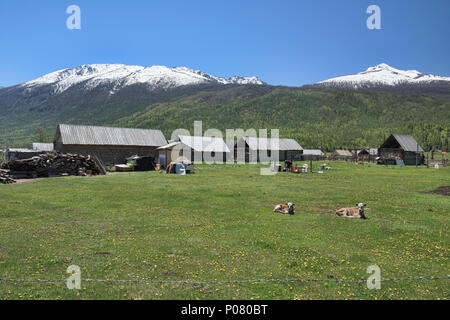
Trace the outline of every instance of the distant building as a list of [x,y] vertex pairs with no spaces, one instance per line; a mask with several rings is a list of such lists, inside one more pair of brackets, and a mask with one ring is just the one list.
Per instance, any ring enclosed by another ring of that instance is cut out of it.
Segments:
[[24,148],[8,148],[5,152],[5,157],[7,161],[14,160],[18,160],[29,159],[35,156],[37,156],[41,154],[43,152]]
[[378,150],[378,156],[380,157],[380,161],[386,164],[397,164],[402,163],[406,165],[419,165],[424,163],[424,151],[422,148],[413,137],[408,135],[403,135],[393,134],[388,137]]
[[347,150],[338,150],[340,149],[336,150],[331,154],[331,159],[336,160],[351,160],[354,156],[355,155],[351,152]]
[[173,141],[166,145],[159,147],[159,163],[165,167],[172,162],[175,162],[180,159],[192,161],[209,162],[214,162],[211,160],[216,159],[216,162],[226,162],[226,153],[230,153],[230,150],[222,138],[198,136],[188,136],[180,135]]
[[33,147],[32,149],[22,148],[10,148],[3,152],[7,161],[12,160],[18,160],[29,159],[35,156],[39,156],[41,154],[46,152],[53,151],[53,144],[41,143],[33,143]]
[[160,130],[142,129],[124,128],[60,124],[57,129],[54,140],[54,146],[56,151],[66,153],[86,155],[96,155],[103,164],[115,164],[126,163],[126,158],[134,155],[145,156],[150,156],[157,160],[158,153],[157,148],[167,144],[167,141]]
[[54,150],[54,146],[53,143],[33,143],[32,145],[32,149],[36,151],[39,151],[50,152]]
[[368,148],[366,149],[362,149],[357,151],[357,159],[360,161],[373,161],[376,159],[377,155],[377,149],[372,148]]
[[304,149],[303,152],[303,160],[323,160],[325,156],[325,154],[319,149]]
[[[278,161],[293,160],[302,160],[303,153],[303,149],[296,140],[292,139],[260,138],[262,137],[243,137],[236,143],[235,148],[237,155],[239,155],[241,150],[239,149],[244,149],[245,162],[269,162],[274,152],[278,152]],[[235,158],[235,160],[241,161],[241,159]]]

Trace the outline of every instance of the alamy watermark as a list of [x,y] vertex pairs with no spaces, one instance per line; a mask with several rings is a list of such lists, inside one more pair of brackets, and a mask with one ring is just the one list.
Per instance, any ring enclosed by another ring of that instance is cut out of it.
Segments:
[[66,281],[67,288],[70,290],[77,289],[81,289],[81,270],[79,266],[75,265],[72,265],[67,268],[67,273],[70,274]]
[[75,5],[71,5],[66,9],[66,13],[70,15],[67,19],[66,21],[66,25],[69,30],[80,30],[81,28],[81,10],[79,6]]
[[[66,25],[69,30],[81,30],[81,9],[78,5],[74,5],[74,4],[67,7],[66,12],[69,16],[66,21]],[[365,12],[370,15],[366,21],[366,25],[369,30],[381,30],[381,8],[377,5],[370,5]]]
[[[313,280],[308,278],[303,279],[299,278],[295,279],[289,278],[284,279],[244,280],[229,280],[221,281],[217,280],[209,281],[176,280],[121,280],[117,279],[115,280],[109,279],[95,280],[91,279],[86,281],[93,282],[112,282],[153,283],[170,283],[174,284],[203,283],[231,283],[274,282],[310,281],[324,281],[347,282],[352,282],[359,283],[362,281],[352,280],[323,280],[317,279]],[[68,290],[81,289],[81,268],[77,265],[72,265],[67,268],[66,272],[71,275],[65,280]],[[370,291],[374,289],[381,290],[381,269],[376,265],[372,265],[367,268],[367,273],[370,274],[365,284]],[[412,280],[413,278],[408,279],[402,279],[405,280]],[[400,279],[392,279],[396,281]]]
[[381,270],[379,266],[375,265],[372,265],[367,268],[367,273],[371,275],[369,277],[367,280],[367,288],[370,290],[377,289],[381,289]]
[[[280,161],[280,148],[279,129],[271,129],[269,134],[269,130],[265,129],[226,129],[225,138],[221,130],[212,128],[203,132],[203,125],[202,121],[195,121],[193,135],[186,129],[177,129],[172,132],[170,143],[166,148],[166,153],[164,156],[174,162],[186,160],[199,163],[204,162],[210,164],[241,164],[248,163],[252,164],[263,163],[271,163],[273,166]],[[261,168],[261,175],[272,175],[278,173],[270,168]]]
[[375,29],[380,30],[381,28],[381,10],[379,6],[377,5],[371,5],[367,8],[366,13],[370,15],[366,21],[366,25],[369,30],[373,30]]

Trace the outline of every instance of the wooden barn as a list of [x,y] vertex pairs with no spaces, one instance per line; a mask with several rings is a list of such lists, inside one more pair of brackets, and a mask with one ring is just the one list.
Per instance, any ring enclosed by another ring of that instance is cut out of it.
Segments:
[[187,136],[181,135],[168,144],[158,148],[159,152],[159,162],[164,168],[172,162],[175,162],[179,159],[186,159],[192,162],[196,161],[205,162],[213,162],[213,158],[218,160],[214,161],[218,163],[225,163],[226,159],[226,154],[230,152],[230,150],[222,138],[198,136]]
[[378,150],[379,159],[382,163],[387,164],[391,164],[420,165],[424,163],[424,151],[422,148],[413,137],[408,135],[403,135],[393,134],[388,137]]
[[351,151],[345,150],[338,150],[340,149],[336,150],[331,154],[331,159],[334,160],[344,160],[348,161],[352,159],[353,159],[354,155]]
[[377,156],[378,150],[374,148],[363,148],[365,149],[358,150],[357,153],[357,160],[360,161],[375,161],[375,160]]
[[54,140],[54,147],[57,152],[87,155],[96,155],[105,165],[126,163],[126,158],[136,155],[141,156],[150,156],[157,160],[158,151],[157,148],[167,144],[167,141],[160,130],[143,129],[123,128],[60,124],[57,129]]
[[245,154],[245,162],[270,162],[273,152],[278,152],[278,161],[292,160],[293,161],[302,161],[303,149],[296,140],[292,139],[261,138],[255,137],[243,137],[235,144],[235,154],[238,156],[234,159],[239,162],[244,162],[242,158]]

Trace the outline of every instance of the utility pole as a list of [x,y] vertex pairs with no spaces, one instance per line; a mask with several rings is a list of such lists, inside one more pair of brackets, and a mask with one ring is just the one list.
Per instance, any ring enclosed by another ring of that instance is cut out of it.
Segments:
[[418,154],[419,146],[417,142],[416,143],[416,169],[418,166]]

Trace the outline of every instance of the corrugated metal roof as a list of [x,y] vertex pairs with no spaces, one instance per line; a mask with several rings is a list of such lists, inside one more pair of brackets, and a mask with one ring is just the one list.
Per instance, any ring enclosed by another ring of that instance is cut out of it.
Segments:
[[172,142],[164,146],[157,148],[159,150],[164,150],[169,149],[181,143],[178,141],[175,142]]
[[36,150],[29,149],[23,148],[9,148],[5,151],[8,152],[15,152],[32,153],[36,153]]
[[[243,138],[251,150],[272,150],[285,151],[304,150],[294,139],[280,139],[272,138],[250,137],[245,137]],[[239,147],[239,142],[238,145]]]
[[393,136],[397,141],[399,143],[403,150],[410,152],[415,152],[419,151],[420,152],[425,152],[422,148],[412,136],[407,135],[403,135],[393,134]]
[[167,141],[160,130],[145,129],[123,128],[108,127],[60,124],[58,128],[62,139],[62,143],[68,145],[103,145],[126,146],[145,146],[158,147],[166,145]]
[[185,145],[197,152],[231,152],[227,146],[222,138],[211,137],[195,136],[179,136],[180,141]]
[[312,155],[323,156],[324,154],[321,150],[317,149],[304,149],[303,151],[303,155]]
[[40,151],[53,151],[54,149],[54,147],[53,143],[33,143],[33,150]]

